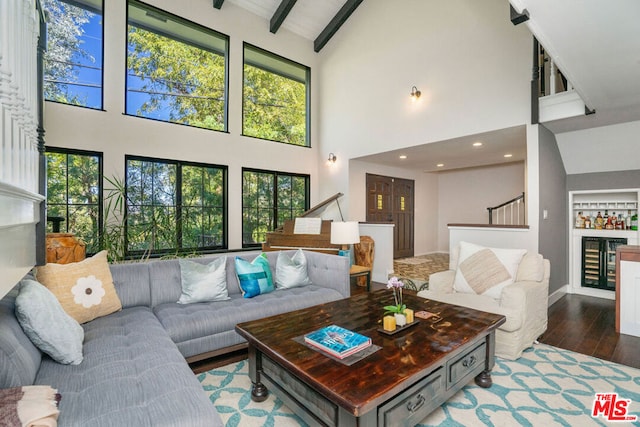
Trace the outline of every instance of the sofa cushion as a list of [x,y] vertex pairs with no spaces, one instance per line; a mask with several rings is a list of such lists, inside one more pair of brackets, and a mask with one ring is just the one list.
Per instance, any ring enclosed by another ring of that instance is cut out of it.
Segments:
[[250,262],[240,257],[235,257],[235,269],[242,292],[243,298],[250,298],[262,294],[272,292],[274,289],[273,279],[268,259],[265,254],[260,254]]
[[[171,260],[160,260],[148,262],[150,286],[151,290],[151,306],[154,307],[161,304],[168,303],[175,303],[179,299],[182,292],[181,279],[181,272],[179,260],[173,259]],[[226,280],[228,295],[240,294],[240,290],[237,284],[237,279],[235,276],[234,261],[233,256],[222,256],[226,261]],[[209,264],[219,257],[209,257],[190,258],[190,261],[204,265]]]
[[14,313],[15,307],[15,299],[18,291],[14,289],[0,300],[0,388],[8,388],[29,385],[33,384],[41,362],[42,354],[38,348],[34,346],[21,327]]
[[84,361],[79,365],[61,365],[46,357],[42,361],[42,365],[36,379],[36,384],[47,384],[57,389],[61,395],[59,425],[75,427],[112,426],[221,426],[222,422],[214,407],[177,348],[150,309],[145,307],[133,307],[94,320],[83,325],[85,330]]
[[293,256],[289,256],[287,253],[279,252],[276,265],[275,284],[277,289],[285,289],[300,286],[305,286],[311,284],[307,270],[307,262],[304,253],[301,249],[298,249]]
[[232,295],[230,300],[187,305],[180,305],[176,303],[168,303],[159,305],[154,308],[154,312],[172,339],[177,345],[184,357],[189,357],[245,342],[234,330],[237,323],[253,320],[344,298],[337,290],[312,284],[307,286],[288,289],[281,292],[274,292],[263,294],[247,299],[238,294]]
[[42,351],[58,362],[64,364],[79,364],[83,361],[82,347],[84,336],[84,331],[77,321],[66,313],[54,295],[45,287],[36,281],[29,279],[23,279],[20,283],[20,290],[15,302],[15,315],[24,331],[31,341]]
[[101,251],[92,257],[76,263],[64,264],[49,263],[36,269],[36,279],[48,288],[54,294],[68,314],[80,323],[84,323],[94,319],[120,310],[122,306],[114,286],[112,277],[107,260],[107,251]]
[[177,302],[181,304],[186,304],[200,302],[225,300],[229,299],[226,284],[226,257],[220,257],[205,265],[184,259],[179,260],[181,272],[181,280],[182,292]]
[[504,331],[510,332],[518,330],[523,327],[523,311],[518,309],[504,307],[500,305],[498,301],[488,296],[471,294],[457,293],[446,293],[424,290],[416,294],[421,297],[450,304],[463,306],[477,310],[506,316],[506,322],[498,328]]
[[151,291],[149,269],[149,262],[124,262],[109,265],[115,288],[123,308],[138,306],[151,306]]
[[453,286],[456,292],[477,294],[499,299],[501,291],[504,287],[514,283],[519,264],[527,250],[521,249],[488,248],[465,242],[460,242],[460,253]]

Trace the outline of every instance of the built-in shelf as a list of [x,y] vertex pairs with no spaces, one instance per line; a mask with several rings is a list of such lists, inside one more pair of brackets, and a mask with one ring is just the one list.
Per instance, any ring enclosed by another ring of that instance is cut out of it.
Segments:
[[621,238],[627,238],[627,245],[637,245],[640,237],[639,231],[626,229],[615,229],[575,228],[577,212],[594,219],[599,211],[603,217],[606,210],[611,217],[613,214],[626,216],[633,215],[638,213],[640,189],[621,189],[617,190],[569,191],[569,224],[570,228],[569,243],[569,292],[610,299],[615,299],[615,291],[590,288],[581,286],[582,248],[582,237],[587,236]]

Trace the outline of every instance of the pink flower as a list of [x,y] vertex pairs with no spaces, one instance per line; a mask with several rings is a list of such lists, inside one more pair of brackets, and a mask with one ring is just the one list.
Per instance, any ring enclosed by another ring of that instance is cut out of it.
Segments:
[[387,287],[388,289],[395,288],[401,288],[404,286],[403,282],[396,277],[394,276],[388,280]]
[[403,313],[406,307],[403,303],[402,299],[402,291],[404,284],[401,280],[394,276],[389,279],[387,285],[387,289],[392,289],[394,296],[395,306],[385,306],[384,308],[387,312],[394,313]]

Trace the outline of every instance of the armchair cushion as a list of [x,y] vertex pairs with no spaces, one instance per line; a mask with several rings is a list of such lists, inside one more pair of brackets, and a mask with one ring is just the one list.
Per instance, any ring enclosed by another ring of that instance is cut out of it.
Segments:
[[484,295],[498,300],[503,288],[514,283],[519,265],[526,252],[524,249],[511,249],[489,248],[465,242],[460,242],[460,253],[453,286],[456,292]]

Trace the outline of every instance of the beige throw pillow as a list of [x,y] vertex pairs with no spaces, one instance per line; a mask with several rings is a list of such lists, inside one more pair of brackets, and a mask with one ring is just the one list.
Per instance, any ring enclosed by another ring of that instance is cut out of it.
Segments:
[[65,311],[73,318],[80,323],[84,323],[120,310],[122,306],[114,286],[112,277],[107,260],[107,251],[101,251],[92,257],[76,263],[64,264],[49,263],[36,269],[36,276],[38,281],[49,289],[57,298]]
[[514,283],[520,262],[527,251],[523,249],[512,249],[488,248],[461,241],[459,258],[454,281],[454,292],[473,293],[488,296],[495,299],[499,299],[503,288]]

